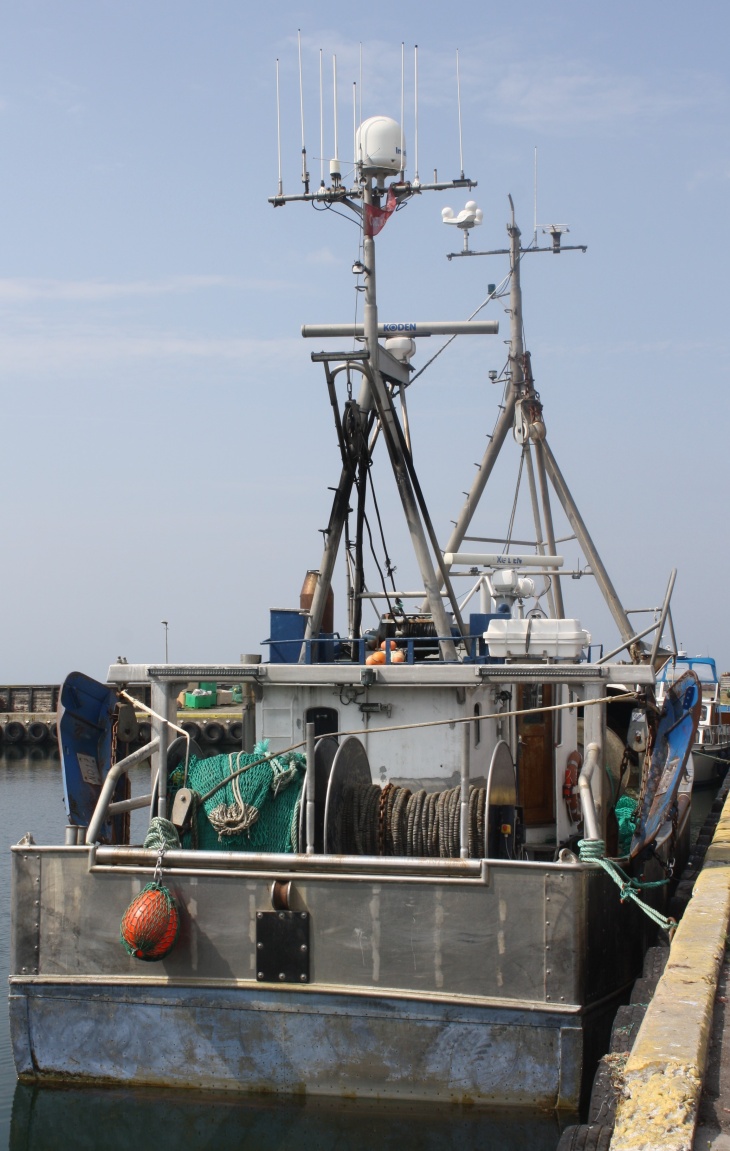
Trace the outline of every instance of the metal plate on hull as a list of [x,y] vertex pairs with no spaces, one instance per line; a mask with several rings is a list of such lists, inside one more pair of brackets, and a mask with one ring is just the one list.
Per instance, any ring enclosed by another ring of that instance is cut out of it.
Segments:
[[11,989],[11,1016],[16,1024],[25,1015],[26,1058],[17,1061],[23,1079],[69,1079],[196,1087],[215,1090],[256,1091],[465,1103],[567,1107],[576,1106],[580,1088],[583,1036],[580,1017],[548,1010],[540,1012],[405,1000],[394,997],[371,999],[290,989],[226,989],[128,985],[99,987],[16,985]]
[[371,771],[367,754],[363,745],[355,736],[349,736],[340,745],[332,766],[327,793],[325,815],[324,849],[326,854],[340,854],[344,851],[342,822],[347,799],[347,792],[358,786],[369,786],[372,782]]
[[258,912],[256,918],[256,949],[257,978],[258,982],[299,983],[308,983],[310,963],[310,918],[307,912],[281,910],[272,912]]

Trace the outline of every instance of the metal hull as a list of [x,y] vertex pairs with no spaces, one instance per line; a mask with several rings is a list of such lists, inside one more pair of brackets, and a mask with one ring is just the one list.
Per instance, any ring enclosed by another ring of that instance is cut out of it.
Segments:
[[[429,874],[409,875],[405,859],[377,878],[366,873],[368,861],[322,856],[308,862],[220,853],[217,870],[191,853],[175,852],[166,881],[183,907],[183,930],[177,949],[161,964],[143,964],[128,957],[118,941],[118,923],[128,901],[148,877],[149,853],[138,849],[26,848],[13,849],[14,905],[39,892],[38,919],[15,916],[9,1016],[17,1069],[23,1080],[72,1080],[356,1097],[576,1108],[589,1055],[586,1036],[597,1039],[637,972],[647,940],[644,917],[621,905],[604,872],[580,866],[444,861]],[[292,879],[297,900],[311,913],[312,973],[307,987],[256,982],[255,920],[259,911],[270,912],[269,888],[276,875]]]
[[574,1107],[580,1091],[583,1041],[581,1020],[575,1013],[417,1001],[390,996],[375,997],[293,991],[169,986],[94,986],[62,983],[41,985],[15,984],[11,994],[11,1015],[16,1063],[22,1079],[73,1079],[223,1090],[490,1104]]

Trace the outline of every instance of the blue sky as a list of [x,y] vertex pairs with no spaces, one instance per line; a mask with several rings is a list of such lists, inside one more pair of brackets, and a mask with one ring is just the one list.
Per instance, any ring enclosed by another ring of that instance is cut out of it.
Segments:
[[[533,225],[533,151],[539,149],[539,221],[567,223],[588,254],[531,257],[524,261],[525,328],[552,446],[627,607],[659,604],[672,566],[680,568],[673,606],[678,636],[690,652],[713,654],[730,670],[730,628],[723,590],[730,550],[727,527],[728,342],[725,232],[730,176],[726,10],[710,3],[533,3],[428,12],[409,0],[362,23],[356,9],[210,2],[7,0],[0,15],[0,364],[3,514],[1,681],[56,681],[74,667],[102,677],[111,659],[158,660],[164,652],[163,618],[170,621],[170,655],[176,660],[236,660],[268,635],[268,606],[296,606],[305,570],[318,564],[338,458],[323,378],[298,333],[301,322],[349,321],[355,308],[351,267],[359,237],[352,224],[298,204],[272,210],[277,175],[274,60],[280,57],[285,192],[298,190],[300,155],[296,32],[302,28],[307,146],[313,179],[319,175],[319,48],[325,59],[325,154],[332,155],[330,56],[337,53],[342,158],[352,155],[352,85],[363,53],[363,114],[400,115],[400,42],[405,39],[408,77],[405,128],[412,163],[412,46],[419,44],[420,177],[458,175],[454,55],[460,49],[465,168],[485,217],[472,246],[503,247],[510,192],[525,236]],[[483,314],[503,321],[500,337],[457,341],[419,380],[409,397],[416,463],[444,543],[495,418],[497,399],[486,372],[503,365],[508,318],[493,305]],[[377,243],[381,318],[464,318],[507,270],[498,259],[446,262],[455,238],[441,223],[442,206],[463,207],[464,194],[422,196],[393,218]],[[416,582],[397,500],[380,458],[376,483],[400,587]],[[518,456],[508,451],[474,528],[480,535],[504,533],[513,499]],[[568,603],[597,640],[613,645],[614,627],[584,581],[566,588]],[[342,580],[336,585],[336,621],[344,624]],[[527,509],[519,508],[517,527],[529,532]]]

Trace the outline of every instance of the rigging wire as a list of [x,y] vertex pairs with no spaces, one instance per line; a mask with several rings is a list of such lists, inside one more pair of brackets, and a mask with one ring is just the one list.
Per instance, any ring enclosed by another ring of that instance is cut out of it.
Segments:
[[[496,298],[503,293],[505,289],[511,280],[512,272],[510,271],[499,284],[493,293],[492,293],[468,316],[468,320],[474,319],[486,306],[492,298]],[[411,386],[419,376],[423,374],[427,369],[458,336],[453,334],[436,352],[413,376],[405,386]]]
[[[395,592],[396,586],[394,579],[394,574],[397,569],[391,562],[389,556],[380,513],[375,491],[372,473],[372,459],[367,470],[366,480],[369,480],[371,493],[378,524],[384,555],[384,560],[387,574],[391,581],[393,591]],[[382,590],[386,591],[385,586]]]
[[[370,524],[366,513],[363,513],[363,519],[368,535],[370,546],[371,554],[380,576],[382,588],[388,604],[388,608],[391,614],[393,610],[389,593],[386,584],[385,578],[376,553]],[[365,590],[365,585],[363,579],[363,590]],[[395,590],[394,584],[392,589]]]
[[524,449],[520,456],[520,460],[514,498],[506,537],[502,554],[508,554],[514,527],[514,523],[518,500],[524,463]]

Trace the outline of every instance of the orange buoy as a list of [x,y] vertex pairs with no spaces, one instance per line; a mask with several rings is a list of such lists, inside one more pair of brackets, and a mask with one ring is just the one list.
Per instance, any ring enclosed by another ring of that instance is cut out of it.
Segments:
[[386,656],[385,651],[377,651],[368,656],[365,661],[366,665],[372,665],[385,664],[386,660]]
[[386,654],[386,660],[379,659],[371,661],[379,663],[387,662],[387,656],[388,648],[390,648],[390,663],[405,663],[405,655],[399,647],[394,639],[386,639],[380,644],[381,653]]
[[130,904],[122,919],[120,927],[120,939],[128,954],[142,960],[155,961],[163,958],[170,952],[178,937],[180,925],[180,919],[176,902],[167,888],[155,882],[146,885]]

